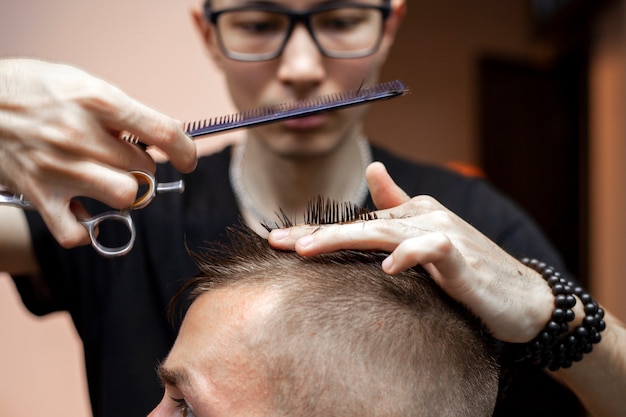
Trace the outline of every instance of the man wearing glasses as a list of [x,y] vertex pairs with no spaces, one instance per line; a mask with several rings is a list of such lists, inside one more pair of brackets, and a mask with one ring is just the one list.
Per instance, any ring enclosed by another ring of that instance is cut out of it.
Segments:
[[[39,314],[69,310],[84,344],[91,399],[95,416],[145,416],[163,394],[153,369],[167,354],[176,336],[163,313],[180,280],[198,273],[187,252],[223,238],[224,230],[243,218],[249,226],[266,235],[260,223],[273,224],[278,207],[294,219],[301,219],[310,198],[318,195],[380,209],[379,219],[348,233],[353,247],[397,252],[382,264],[387,273],[396,273],[420,259],[440,283],[452,283],[453,297],[477,314],[496,338],[506,342],[527,343],[549,322],[555,300],[543,278],[508,254],[538,259],[564,271],[560,258],[526,215],[481,180],[466,178],[435,167],[411,163],[369,144],[362,129],[367,109],[362,106],[249,129],[243,143],[197,160],[193,144],[174,120],[151,111],[105,83],[73,68],[32,61],[8,60],[0,63],[1,84],[11,88],[0,89],[0,126],[2,153],[0,180],[14,192],[24,193],[40,212],[3,211],[0,221],[0,270],[11,272],[26,306]],[[242,111],[376,84],[405,11],[405,0],[273,0],[269,1],[215,0],[196,5],[192,17],[212,59],[224,73],[234,104]],[[77,205],[73,197],[86,195],[121,210],[134,200],[137,183],[126,173],[133,169],[154,170],[154,163],[146,153],[119,140],[120,131],[129,131],[168,154],[171,163],[158,165],[156,176],[161,181],[184,180],[187,188],[183,196],[163,195],[133,217],[139,231],[133,251],[119,260],[103,259],[89,247],[69,248],[88,243],[87,233],[77,220],[96,208]],[[580,364],[592,364],[583,373],[559,374],[600,415],[619,415],[624,384],[623,329],[608,317],[604,340]],[[576,397],[537,368],[525,367],[526,379],[515,379],[504,400],[496,406],[496,415],[576,415]],[[275,232],[270,237],[271,244],[290,249],[286,236]],[[303,238],[296,247],[304,252],[323,232]],[[408,198],[396,188],[386,171],[409,196],[421,196],[407,203]],[[585,315],[579,303],[576,312],[577,326]],[[345,241],[346,235],[338,233],[334,242]],[[21,121],[38,117],[35,124]]]

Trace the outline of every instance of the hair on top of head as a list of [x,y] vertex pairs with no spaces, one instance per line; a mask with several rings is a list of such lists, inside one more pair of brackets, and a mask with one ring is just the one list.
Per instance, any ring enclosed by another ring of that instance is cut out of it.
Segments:
[[[249,235],[257,235],[242,222],[238,227],[228,228],[226,232],[230,245],[225,245],[219,242],[209,242],[209,245],[202,254],[188,250],[191,256],[198,265],[223,265],[232,261],[233,254],[238,253],[242,256],[246,256],[251,260],[258,257],[264,251],[259,249],[258,245],[267,246],[267,242],[256,239],[249,243]],[[304,225],[315,225],[338,224],[358,221],[365,221],[378,219],[376,213],[366,208],[348,201],[339,201],[318,196],[308,200],[306,210],[303,217]],[[277,218],[273,226],[262,222],[261,224],[268,232],[274,229],[291,227],[299,224],[287,215],[283,209],[279,207],[279,211],[275,213]],[[178,291],[170,302],[167,309],[171,323],[176,323],[181,317],[176,317],[175,310],[183,292],[191,288],[192,282],[187,282],[182,289]]]
[[191,302],[208,291],[252,286],[274,292],[278,298],[272,312],[241,340],[253,354],[252,360],[272,384],[270,393],[280,415],[306,415],[311,417],[378,416],[491,416],[497,395],[498,370],[489,335],[479,321],[439,289],[426,272],[419,267],[391,276],[384,273],[380,265],[386,254],[378,252],[343,251],[306,258],[294,252],[274,250],[266,240],[244,225],[228,229],[230,243],[212,243],[206,249],[192,254],[201,272],[183,285],[176,297],[186,294]]
[[[201,251],[188,251],[200,270],[198,274],[185,282],[179,289],[172,300],[171,305],[181,301],[181,297],[186,292],[190,302],[206,291],[225,286],[234,286],[242,284],[262,284],[269,281],[293,281],[299,278],[301,268],[322,276],[308,281],[330,280],[335,281],[350,281],[344,277],[326,273],[339,268],[351,269],[359,278],[375,276],[372,280],[380,285],[388,287],[390,292],[410,303],[416,302],[414,297],[408,296],[411,288],[403,284],[405,274],[426,283],[436,292],[438,298],[444,299],[476,322],[480,321],[462,306],[454,301],[436,285],[428,273],[419,265],[399,275],[387,275],[382,271],[381,263],[389,254],[375,251],[345,250],[321,254],[314,257],[304,257],[292,251],[283,251],[272,248],[266,239],[260,236],[243,223],[237,226],[229,227],[226,231],[228,243],[217,241],[211,242]],[[348,278],[357,279],[348,274]],[[315,222],[310,224],[327,224]]]

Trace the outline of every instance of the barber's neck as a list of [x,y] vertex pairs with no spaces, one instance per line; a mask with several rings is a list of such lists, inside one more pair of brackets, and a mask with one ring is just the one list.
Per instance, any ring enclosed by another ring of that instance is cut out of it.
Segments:
[[362,151],[359,144],[360,135],[353,134],[344,138],[331,149],[309,157],[296,157],[279,154],[260,141],[252,137],[248,139],[244,153],[241,174],[242,184],[257,211],[270,218],[281,208],[289,217],[298,222],[302,221],[307,202],[313,197],[322,196],[341,201],[354,199],[362,182],[364,169]]

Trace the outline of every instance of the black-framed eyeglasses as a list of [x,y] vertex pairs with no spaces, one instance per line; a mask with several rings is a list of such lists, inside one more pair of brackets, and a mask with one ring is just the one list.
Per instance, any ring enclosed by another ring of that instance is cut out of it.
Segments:
[[210,0],[204,4],[205,16],[215,27],[220,48],[228,58],[240,61],[261,61],[273,59],[281,55],[296,25],[301,22],[306,28],[322,55],[333,58],[359,58],[373,54],[378,48],[382,39],[384,24],[390,13],[390,6],[388,1],[383,5],[376,5],[346,2],[327,4],[307,10],[297,11],[271,5],[254,5],[218,10],[211,10]]

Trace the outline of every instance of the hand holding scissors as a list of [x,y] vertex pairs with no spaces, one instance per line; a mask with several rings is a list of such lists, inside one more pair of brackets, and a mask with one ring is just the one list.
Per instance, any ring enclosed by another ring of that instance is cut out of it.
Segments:
[[[158,194],[173,192],[182,193],[184,190],[184,183],[182,180],[173,182],[163,183],[157,183],[154,176],[142,171],[129,171],[138,180],[140,187],[140,192],[134,203],[129,207],[125,209],[108,211],[94,216],[88,219],[79,221],[88,231],[93,248],[104,257],[113,257],[122,256],[130,252],[134,244],[136,236],[136,229],[131,214],[131,210],[138,210],[147,206],[154,198]],[[121,222],[126,228],[130,234],[128,241],[121,246],[111,247],[104,245],[98,241],[98,229],[100,225],[108,221]],[[10,205],[25,209],[36,209],[33,205],[20,194],[15,194],[5,191],[0,190],[0,205]]]

